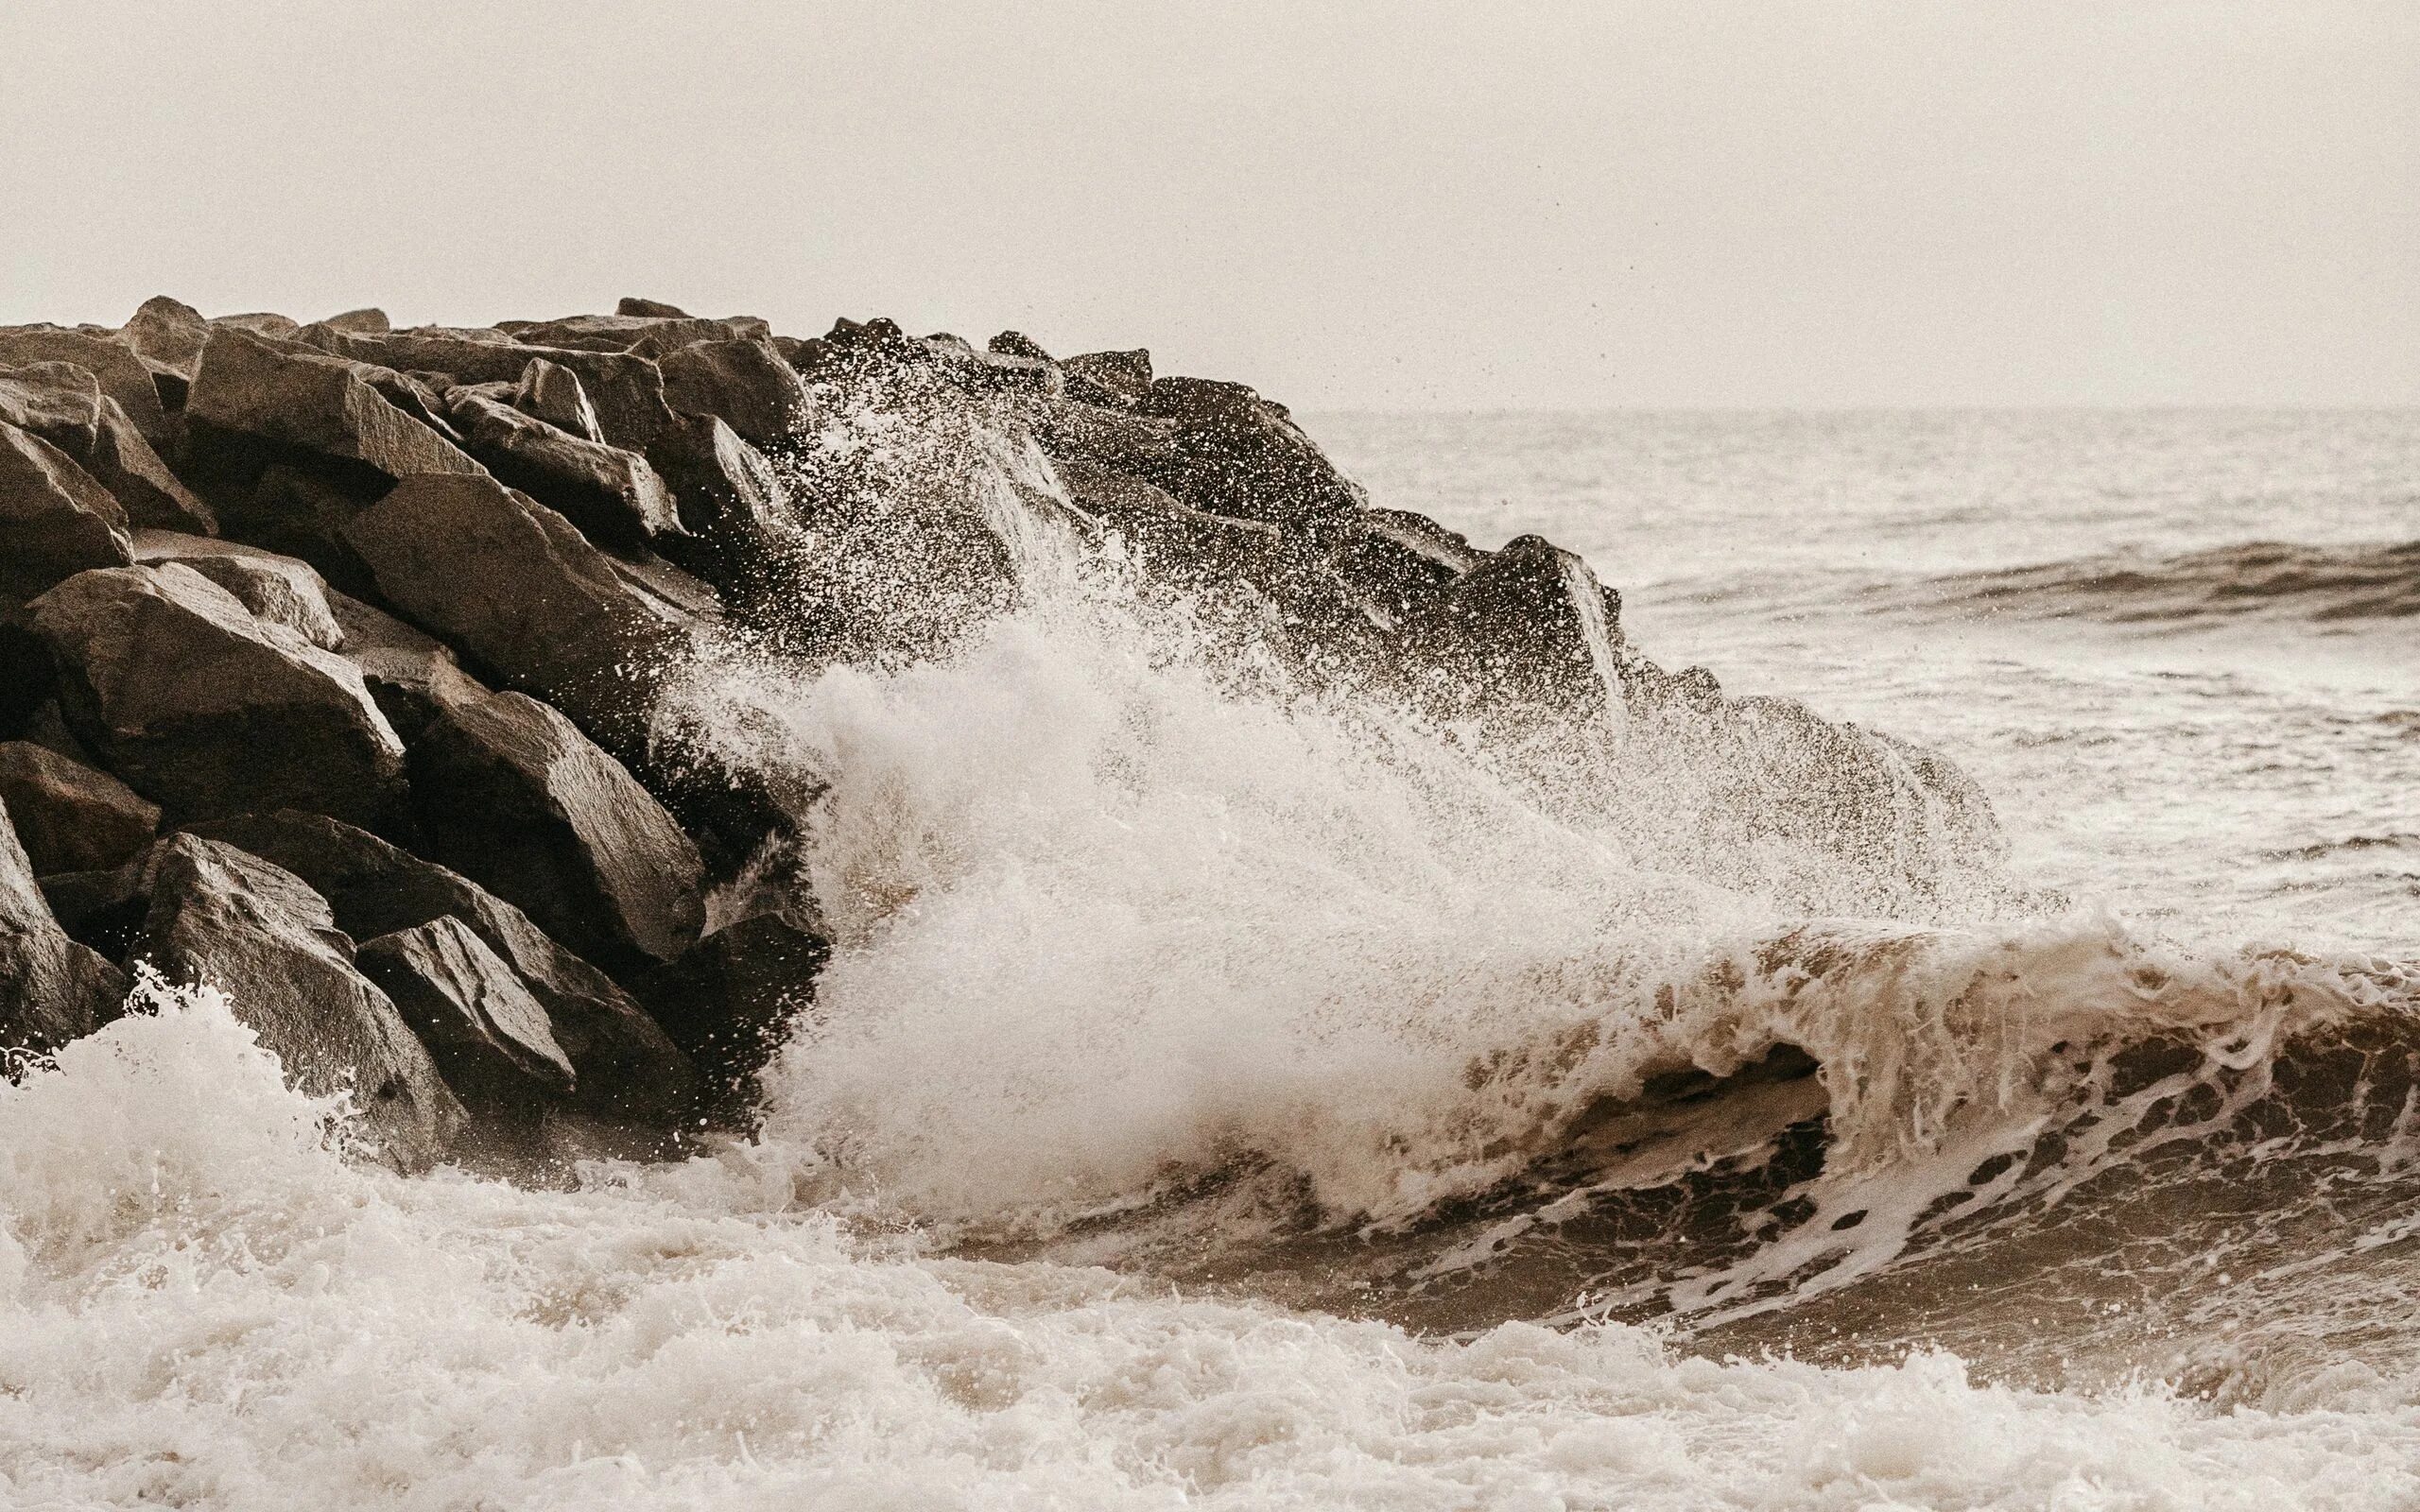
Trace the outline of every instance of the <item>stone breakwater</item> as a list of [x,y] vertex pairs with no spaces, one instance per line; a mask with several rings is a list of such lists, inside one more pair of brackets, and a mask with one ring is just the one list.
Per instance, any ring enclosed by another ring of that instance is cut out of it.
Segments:
[[1578,558],[1532,536],[1487,552],[1417,513],[1374,507],[1278,404],[1237,384],[1156,374],[1145,350],[1054,357],[1015,332],[972,344],[846,318],[817,338],[629,299],[612,315],[396,331],[373,309],[306,324],[266,313],[212,318],[161,297],[120,327],[0,328],[0,1044],[23,1061],[85,1035],[122,1011],[134,973],[216,983],[301,1088],[351,1095],[354,1148],[407,1170],[452,1159],[672,1151],[696,1128],[748,1121],[755,1069],[804,1011],[831,947],[794,866],[822,778],[730,740],[694,693],[700,666],[807,679],[837,663],[881,669],[936,657],[1029,593],[1038,557],[1111,580],[1224,646],[1254,686],[1383,702],[1547,791],[1578,770],[1618,782],[1622,765],[1683,763],[1703,774],[1704,844],[1745,866],[1773,845],[1822,855],[1841,897],[1924,894],[1990,863],[1998,833],[1973,784],[1932,753],[1769,697],[1729,698],[1704,669],[1665,672],[1626,640],[1618,597]]

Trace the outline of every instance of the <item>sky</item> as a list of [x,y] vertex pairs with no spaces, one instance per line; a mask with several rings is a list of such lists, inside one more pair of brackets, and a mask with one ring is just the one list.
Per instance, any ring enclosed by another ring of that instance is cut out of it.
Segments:
[[0,321],[121,322],[145,297],[166,292],[214,314],[270,308],[306,318],[375,303],[399,323],[467,324],[605,309],[628,293],[814,335],[842,314],[972,336],[1020,328],[1055,352],[1148,346],[1162,370],[1243,380],[1299,408],[2420,404],[2420,5],[2304,0],[1574,4],[1048,3],[749,3],[8,0],[0,8]]

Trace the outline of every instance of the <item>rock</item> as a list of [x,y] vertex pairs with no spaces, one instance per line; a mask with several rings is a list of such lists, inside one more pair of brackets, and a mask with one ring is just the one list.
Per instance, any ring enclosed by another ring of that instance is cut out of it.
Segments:
[[668,1125],[694,1105],[699,1084],[694,1067],[638,1002],[592,965],[565,949],[516,908],[454,870],[410,854],[359,829],[321,816],[285,811],[197,823],[192,833],[226,841],[296,873],[329,900],[338,926],[360,939],[408,930],[442,917],[458,919],[508,966],[545,1010],[553,1036],[578,1074],[576,1102],[589,1112],[614,1120]]
[[169,435],[165,411],[151,369],[131,347],[112,335],[48,325],[0,328],[0,367],[20,367],[30,364],[57,362],[80,366],[94,374],[102,392],[118,401],[143,436],[157,446]]
[[672,304],[624,296],[617,302],[615,313],[620,316],[680,319],[689,318],[686,312]]
[[412,747],[410,768],[427,852],[524,910],[553,936],[612,970],[675,958],[697,938],[703,924],[703,864],[696,847],[662,805],[617,762],[555,709],[520,694],[507,693],[442,708]]
[[544,359],[576,373],[595,408],[604,441],[640,453],[673,419],[665,400],[665,379],[653,360],[626,353],[533,347],[518,343],[499,333],[469,333],[424,328],[385,334],[344,333],[315,326],[298,333],[301,338],[336,355],[399,370],[442,373],[461,383],[518,383],[531,359]]
[[16,833],[37,878],[55,873],[111,869],[124,865],[147,848],[156,834],[161,810],[115,778],[27,740],[0,743],[0,799],[15,821]]
[[389,997],[355,969],[349,942],[318,895],[292,874],[223,843],[182,833],[163,840],[147,864],[151,900],[136,950],[172,981],[214,983],[226,990],[233,1010],[278,1057],[289,1081],[316,1097],[348,1091],[376,1154],[403,1170],[423,1170],[442,1157],[467,1124],[464,1110]]
[[[176,408],[182,406],[184,392],[196,373],[211,330],[207,321],[193,308],[164,295],[146,301],[119,332],[119,339],[130,348],[151,368],[156,386],[164,376],[173,380]],[[170,398],[165,386],[162,387],[163,402]]]
[[79,458],[89,472],[119,501],[132,524],[208,535],[219,528],[215,511],[180,480],[115,400],[105,396],[101,403],[96,438],[90,452]]
[[742,438],[760,447],[786,445],[807,414],[809,404],[804,382],[768,339],[700,340],[664,356],[661,363],[666,401],[675,412],[720,417]]
[[324,650],[338,650],[344,635],[334,615],[323,577],[305,561],[240,543],[163,530],[139,530],[132,535],[133,556],[138,564],[182,563],[227,590],[261,622],[280,626]]
[[110,869],[51,873],[39,878],[39,888],[60,927],[77,942],[111,963],[128,959],[139,936],[149,902],[141,878],[142,856]]
[[119,1009],[128,986],[122,973],[92,950],[71,938],[52,914],[14,825],[9,801],[0,798],[0,1049],[46,1053],[92,1031]]
[[230,329],[259,336],[285,338],[292,337],[301,328],[301,324],[288,317],[272,312],[253,312],[213,318],[207,322],[214,330]]
[[458,447],[379,392],[349,363],[315,353],[282,350],[241,331],[223,327],[213,334],[187,400],[188,420],[226,432],[268,441],[316,456],[354,463],[395,480],[421,474],[481,474],[484,470]]
[[372,575],[343,536],[344,527],[382,489],[385,480],[367,487],[358,476],[339,481],[300,466],[273,462],[244,490],[228,498],[219,511],[222,532],[228,537],[310,563],[332,587],[358,594],[374,593]]
[[740,920],[706,936],[677,960],[652,972],[640,984],[642,994],[676,1042],[692,1057],[707,1086],[711,1108],[728,1120],[742,1115],[757,1102],[756,1074],[786,1036],[796,1017],[812,1002],[815,979],[829,957],[829,942],[768,913]]
[[34,435],[78,459],[90,454],[96,438],[103,398],[97,380],[89,369],[71,363],[44,362],[0,369],[0,421]]
[[1364,490],[1340,473],[1284,409],[1242,385],[1184,378],[1164,378],[1153,382],[1139,407],[1142,413],[1172,421],[1177,461],[1144,473],[1188,505],[1208,512],[1312,529],[1335,525],[1367,507]]
[[1371,509],[1358,516],[1327,558],[1339,576],[1380,611],[1388,627],[1395,627],[1434,602],[1438,594],[1482,563],[1487,555],[1469,546],[1466,539],[1413,512],[1391,509]]
[[1262,578],[1287,546],[1281,527],[1262,522],[1231,519],[1190,508],[1158,487],[1132,476],[1083,461],[1070,460],[1057,463],[1057,472],[1072,502],[1126,538],[1137,549],[1146,571],[1167,574],[1185,583],[1203,585],[1236,577]]
[[348,817],[375,818],[396,802],[403,784],[403,747],[351,663],[281,627],[262,623],[227,591],[181,563],[80,573],[28,605],[28,625],[49,653],[63,712],[76,736],[137,790],[181,817],[296,805]]
[[476,395],[463,395],[448,410],[469,451],[499,479],[561,513],[593,540],[611,546],[634,548],[680,532],[682,524],[672,494],[645,458],[621,449],[578,437],[510,405]]
[[608,745],[634,755],[645,751],[655,691],[666,672],[691,653],[703,627],[697,619],[631,582],[562,516],[490,478],[424,477],[408,480],[346,525],[346,539],[368,564],[382,597],[509,683],[559,706]]
[[16,426],[0,422],[0,612],[13,608],[72,576],[91,568],[126,565],[132,559],[127,519],[116,500],[63,452]]
[[459,919],[441,916],[421,925],[364,941],[355,957],[359,970],[390,997],[406,1022],[428,1050],[447,1086],[484,1122],[535,1123],[543,1101],[568,1096],[576,1084],[576,1073],[553,1035],[544,1010],[506,963]]
[[616,316],[581,316],[529,325],[515,334],[526,345],[607,352],[628,352],[645,342],[650,346],[649,354],[657,357],[699,341],[734,339],[736,334],[730,321],[694,317],[643,317]]
[[391,329],[389,318],[383,310],[373,307],[364,307],[330,317],[320,323],[338,331],[367,333],[386,333]]
[[489,691],[461,670],[453,652],[441,642],[380,610],[331,590],[326,596],[341,634],[338,648],[358,669],[378,708],[407,745],[424,729],[443,703],[454,698],[485,696]]
[[530,360],[510,396],[510,403],[521,411],[581,439],[601,442],[604,438],[599,420],[576,373],[559,364],[542,358]]
[[1400,644],[1412,663],[1440,672],[1447,700],[1476,700],[1484,705],[1555,711],[1564,716],[1585,717],[1623,692],[1619,669],[1624,654],[1618,625],[1618,605],[1581,558],[1534,535],[1516,538],[1405,615]]
[[717,417],[684,415],[649,448],[649,461],[676,496],[683,538],[666,541],[664,547],[684,565],[726,592],[751,582],[769,561],[802,542],[804,532],[788,491],[768,459]]
[[[987,344],[987,350],[995,354],[1016,357],[1042,363],[1049,363],[1054,360],[1040,345],[1020,332],[1011,330],[996,334]],[[1144,357],[1148,365],[1148,352]]]
[[1151,354],[1145,348],[1127,351],[1082,353],[1065,358],[1059,365],[1065,376],[1069,397],[1082,402],[1110,407],[1133,408],[1140,406],[1148,397],[1153,383]]

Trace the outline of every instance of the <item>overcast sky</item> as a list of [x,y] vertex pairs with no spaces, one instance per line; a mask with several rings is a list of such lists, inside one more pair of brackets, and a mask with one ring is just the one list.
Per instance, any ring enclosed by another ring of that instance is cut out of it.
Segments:
[[306,318],[374,301],[400,322],[468,323],[606,308],[626,292],[819,332],[837,315],[892,315],[916,331],[1024,329],[1056,351],[1147,344],[1167,369],[1243,379],[1299,407],[2420,403],[2420,4],[2073,2],[1467,5],[866,3],[212,3],[4,0],[0,34],[0,320],[121,321],[145,296],[167,291],[214,314],[268,307]]

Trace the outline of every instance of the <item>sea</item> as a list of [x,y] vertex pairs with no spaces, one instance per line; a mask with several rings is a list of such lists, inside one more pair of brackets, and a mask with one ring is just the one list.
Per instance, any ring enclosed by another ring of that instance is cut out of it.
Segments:
[[0,1089],[0,1504],[10,1508],[1397,1509],[2420,1508],[2420,411],[1311,415],[1305,424],[1381,505],[1425,512],[1487,548],[1534,533],[1579,553],[1621,599],[1615,633],[1632,652],[1938,752],[1980,787],[2001,837],[1910,853],[1908,886],[1858,883],[1766,810],[1824,797],[1701,769],[1650,720],[1624,722],[1545,774],[1375,699],[1290,687],[1114,576],[1036,568],[1026,599],[928,660],[797,674],[738,657],[698,674],[733,743],[822,783],[792,888],[837,941],[814,1000],[764,1075],[761,1126],[673,1162],[584,1161],[541,1179],[458,1168],[409,1179],[345,1157],[343,1109],[297,1094],[230,1009],[245,984],[146,985],[135,1011]]

